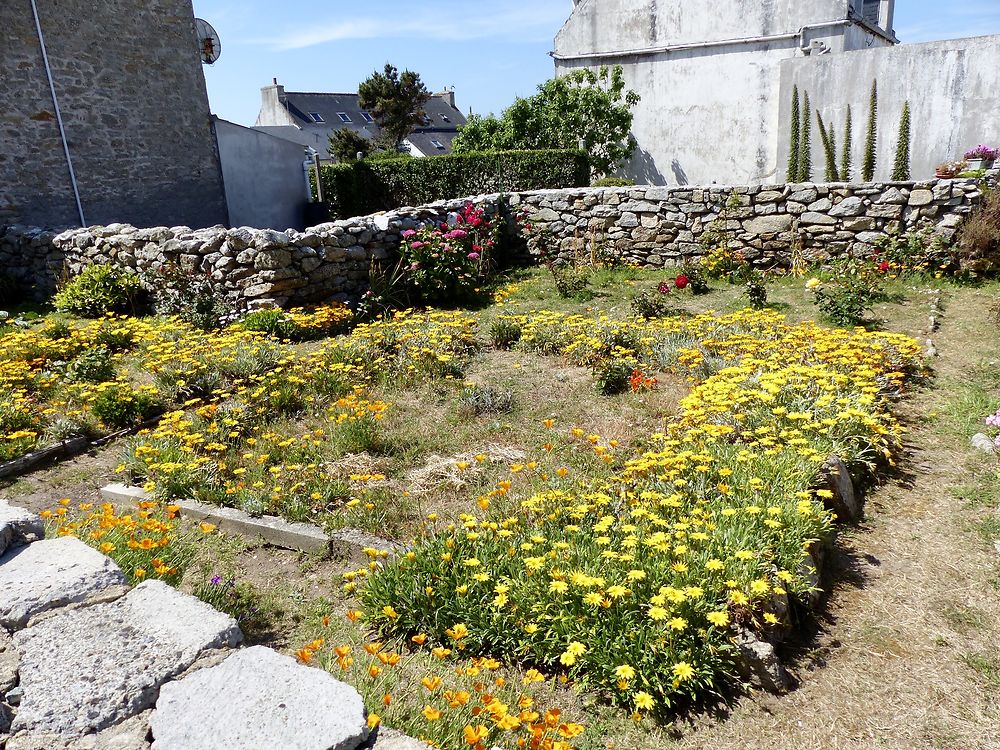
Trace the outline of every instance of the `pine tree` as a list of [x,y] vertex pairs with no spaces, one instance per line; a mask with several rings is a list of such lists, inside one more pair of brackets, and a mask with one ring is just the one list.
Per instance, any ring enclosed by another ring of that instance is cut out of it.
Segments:
[[862,168],[862,177],[865,182],[871,182],[874,178],[876,166],[877,130],[877,105],[878,101],[877,80],[873,80],[870,98],[870,108],[864,157]]
[[836,182],[838,178],[836,159],[835,135],[832,126],[828,132],[821,114],[818,110],[816,114],[825,160],[825,180],[828,182]]
[[790,138],[788,161],[786,176],[788,182],[796,182],[798,175],[800,140],[800,108],[799,95],[797,86],[793,86],[791,109]]
[[798,163],[797,182],[809,182],[812,176],[811,153],[811,118],[812,114],[808,92],[804,92],[803,97],[800,132],[800,145]]
[[851,160],[852,158],[853,136],[852,131],[853,125],[851,108],[849,104],[846,113],[845,123],[844,140],[842,151],[840,173],[840,180],[844,182],[850,182],[851,178],[852,166]]
[[910,177],[911,120],[910,103],[906,101],[900,117],[898,140],[892,177],[892,181],[908,181]]

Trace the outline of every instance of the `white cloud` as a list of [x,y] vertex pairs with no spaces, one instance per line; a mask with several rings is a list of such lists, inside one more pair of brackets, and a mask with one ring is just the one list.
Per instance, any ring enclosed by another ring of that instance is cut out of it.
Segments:
[[481,0],[475,6],[458,2],[440,3],[433,14],[417,11],[406,16],[389,19],[370,16],[360,16],[313,22],[303,28],[260,41],[279,50],[300,49],[336,41],[349,40],[407,38],[446,41],[455,41],[490,38],[529,42],[550,39],[569,14],[572,6],[565,0],[540,0],[525,7],[525,3],[512,0],[488,3]]

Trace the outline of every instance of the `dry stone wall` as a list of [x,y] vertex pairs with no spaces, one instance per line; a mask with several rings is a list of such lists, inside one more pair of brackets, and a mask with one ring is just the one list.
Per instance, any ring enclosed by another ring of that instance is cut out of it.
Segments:
[[726,241],[760,267],[788,266],[797,251],[808,261],[824,261],[843,254],[868,254],[880,236],[925,229],[949,239],[982,198],[981,183],[975,180],[936,180],[903,183],[762,185],[758,186],[584,188],[480,196],[323,224],[300,232],[214,227],[198,231],[185,227],[139,229],[123,223],[72,230],[59,234],[16,226],[0,231],[0,271],[42,295],[52,292],[61,273],[75,274],[89,264],[111,263],[141,272],[174,264],[211,278],[219,294],[241,309],[355,298],[367,288],[371,263],[388,259],[398,250],[402,232],[427,221],[446,222],[467,199],[484,207],[489,215],[502,215],[512,247],[525,249],[513,217],[520,214],[548,235],[547,251],[566,260],[585,257],[597,247],[646,268],[667,268],[697,259],[713,242]]

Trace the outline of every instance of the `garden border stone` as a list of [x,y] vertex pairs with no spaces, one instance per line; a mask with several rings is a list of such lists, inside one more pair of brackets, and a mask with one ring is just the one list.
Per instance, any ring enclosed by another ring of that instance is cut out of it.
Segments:
[[[356,529],[340,529],[328,534],[320,527],[304,523],[290,522],[275,516],[254,517],[237,509],[209,505],[190,500],[178,500],[176,504],[182,517],[213,524],[221,530],[254,539],[260,538],[272,546],[308,553],[331,554],[341,557],[358,558],[363,548],[371,548],[394,555],[401,549],[400,545]],[[117,483],[105,486],[99,492],[105,500],[121,505],[131,505],[137,502],[151,499],[150,495],[140,488]]]

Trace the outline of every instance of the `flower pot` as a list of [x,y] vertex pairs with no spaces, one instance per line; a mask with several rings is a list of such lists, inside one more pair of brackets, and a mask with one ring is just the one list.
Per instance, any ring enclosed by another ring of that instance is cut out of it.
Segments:
[[942,179],[953,179],[956,177],[957,173],[951,171],[939,170],[935,173],[937,178]]
[[971,171],[982,169],[991,169],[995,160],[989,159],[974,159],[968,159],[968,169]]

